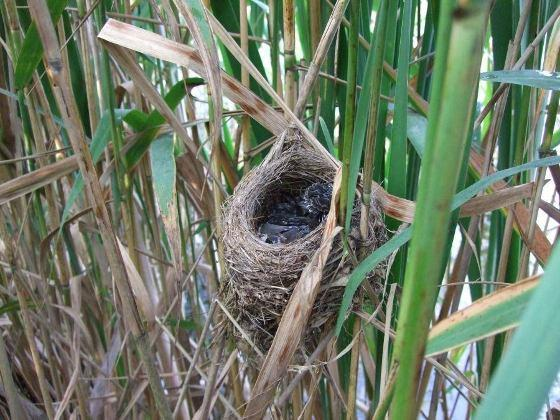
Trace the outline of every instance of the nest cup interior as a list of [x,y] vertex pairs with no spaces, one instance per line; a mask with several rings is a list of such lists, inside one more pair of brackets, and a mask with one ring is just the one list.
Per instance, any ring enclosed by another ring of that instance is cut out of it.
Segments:
[[[226,219],[229,215],[234,218],[238,228],[237,232],[259,243],[268,250],[270,246],[283,247],[283,252],[292,244],[268,244],[261,239],[258,234],[258,228],[270,213],[270,209],[287,198],[297,196],[309,186],[314,183],[319,182],[332,183],[336,171],[327,163],[322,161],[321,157],[314,152],[307,149],[298,153],[300,147],[291,146],[288,150],[284,151],[278,159],[273,160],[262,166],[255,168],[238,188],[233,199],[225,206],[232,211],[226,213]],[[321,225],[309,235],[294,242],[306,241],[308,237],[317,233],[321,229]],[[253,243],[254,246],[259,247],[258,243]]]
[[331,181],[312,174],[294,174],[288,171],[283,174],[272,184],[266,190],[262,192],[262,196],[257,199],[258,205],[255,209],[253,217],[251,216],[253,233],[258,236],[258,230],[261,225],[268,217],[274,208],[290,199],[292,200],[299,196],[304,192],[306,188],[317,182],[326,182],[330,183]]

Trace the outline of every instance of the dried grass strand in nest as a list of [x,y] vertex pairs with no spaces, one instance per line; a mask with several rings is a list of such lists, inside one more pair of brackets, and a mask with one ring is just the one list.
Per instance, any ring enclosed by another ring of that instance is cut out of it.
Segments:
[[[307,143],[296,129],[290,128],[278,140],[262,163],[253,169],[240,183],[231,197],[225,202],[223,212],[223,243],[226,266],[226,275],[221,291],[221,297],[241,327],[251,338],[261,351],[266,352],[270,346],[285,307],[302,272],[320,245],[324,227],[324,221],[307,236],[285,244],[267,244],[258,235],[257,230],[264,217],[270,204],[284,195],[296,195],[312,183],[319,182],[333,183],[336,169],[333,163]],[[317,297],[304,337],[304,344],[313,346],[321,332],[321,327],[336,315],[343,295],[345,282],[338,281],[351,270],[352,265],[344,256],[341,238],[336,238],[323,273],[321,288]],[[369,237],[364,241],[358,241],[358,232],[360,205],[354,205],[352,220],[352,230],[349,241],[351,248],[359,247],[369,253],[386,241],[386,230],[380,209],[374,196],[372,202],[369,223]],[[380,264],[368,279],[372,284],[382,282],[385,274],[385,264]]]

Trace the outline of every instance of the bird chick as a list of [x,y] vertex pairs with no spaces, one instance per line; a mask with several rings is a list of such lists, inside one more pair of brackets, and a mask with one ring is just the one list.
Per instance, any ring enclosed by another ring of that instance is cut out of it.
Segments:
[[270,210],[268,217],[258,230],[260,238],[264,241],[271,244],[283,244],[291,242],[306,236],[320,224],[328,214],[332,192],[332,185],[325,183],[314,183],[305,189],[301,194],[296,197],[286,197],[284,201],[274,205]]

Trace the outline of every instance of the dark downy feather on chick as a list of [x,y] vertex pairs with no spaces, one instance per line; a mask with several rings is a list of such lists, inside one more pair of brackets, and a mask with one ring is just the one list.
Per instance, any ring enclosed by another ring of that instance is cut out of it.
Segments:
[[268,216],[264,223],[259,228],[259,233],[262,240],[271,244],[285,244],[301,238],[307,235],[323,221],[329,211],[332,192],[332,185],[327,183],[316,183],[309,185],[298,197],[286,197],[286,201],[277,204],[272,207]]

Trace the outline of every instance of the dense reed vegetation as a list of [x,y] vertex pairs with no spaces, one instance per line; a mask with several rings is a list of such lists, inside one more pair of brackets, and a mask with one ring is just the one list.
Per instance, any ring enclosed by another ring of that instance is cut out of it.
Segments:
[[[560,89],[560,5],[551,0],[0,0],[0,418],[303,418],[307,419],[394,418],[554,419],[560,415],[560,310],[560,247],[554,247],[560,227],[560,123],[557,117]],[[228,197],[288,128],[338,172],[321,245],[300,276],[268,350],[254,343],[222,296],[230,265],[224,251],[222,209]],[[348,268],[337,280],[341,298],[337,315],[324,324],[314,348],[301,342],[335,236],[343,246]],[[347,245],[356,237],[367,238],[373,196],[383,212],[388,240],[371,253]],[[389,267],[377,290],[371,287],[369,273]],[[355,201],[360,202],[358,230],[353,219]]]

